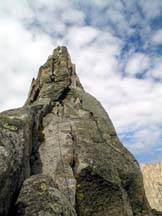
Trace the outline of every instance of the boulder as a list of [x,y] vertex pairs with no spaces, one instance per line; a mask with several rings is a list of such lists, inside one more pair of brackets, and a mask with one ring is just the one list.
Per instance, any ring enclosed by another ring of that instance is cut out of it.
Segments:
[[41,175],[43,174],[37,174],[39,175],[34,175],[26,179],[22,187],[17,201],[16,202],[14,210],[14,215],[19,216],[38,216],[36,215],[42,216],[46,215],[47,216],[59,216],[63,215],[72,216],[76,216],[75,211],[71,206],[69,202],[64,195],[59,190],[56,185],[49,176]]

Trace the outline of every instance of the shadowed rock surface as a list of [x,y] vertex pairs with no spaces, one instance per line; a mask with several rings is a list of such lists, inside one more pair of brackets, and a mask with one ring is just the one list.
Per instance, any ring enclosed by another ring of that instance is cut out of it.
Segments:
[[115,130],[109,117],[99,102],[93,97],[84,91],[75,70],[75,65],[71,63],[71,60],[66,47],[58,47],[54,51],[45,64],[40,67],[37,79],[33,79],[28,98],[25,104],[22,108],[7,111],[0,114],[0,215],[7,216],[15,215],[20,216],[48,216],[57,215],[72,216],[74,215],[83,216],[152,216],[152,214],[145,195],[142,176],[137,162],[132,155],[120,142],[116,134]]
[[146,195],[151,206],[153,208],[159,211],[162,211],[162,163],[155,163],[153,164],[144,164],[141,166],[142,174],[143,172],[144,185],[146,193]]

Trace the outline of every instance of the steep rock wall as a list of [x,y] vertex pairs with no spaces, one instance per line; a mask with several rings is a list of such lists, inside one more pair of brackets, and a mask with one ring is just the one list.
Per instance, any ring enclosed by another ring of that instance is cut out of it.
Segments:
[[71,60],[66,47],[58,47],[54,51],[45,64],[40,68],[37,79],[33,79],[28,98],[25,104],[22,108],[1,113],[0,118],[0,152],[1,156],[0,161],[0,215],[42,216],[46,215],[50,216],[55,215],[102,216],[151,216],[152,214],[146,198],[143,183],[141,172],[138,164],[131,153],[123,146],[118,138],[111,121],[109,117],[99,102],[93,97],[84,91],[75,70],[75,65],[71,63]]

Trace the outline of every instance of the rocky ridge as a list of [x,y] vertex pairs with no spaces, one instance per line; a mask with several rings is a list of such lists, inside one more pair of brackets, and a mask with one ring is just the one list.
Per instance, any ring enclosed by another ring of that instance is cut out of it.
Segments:
[[146,195],[150,204],[152,208],[158,210],[158,211],[162,211],[162,163],[155,163],[153,164],[142,164],[141,168],[143,175],[145,191],[146,191]]
[[40,67],[37,79],[33,79],[28,98],[25,104],[22,108],[5,111],[0,114],[0,215],[5,216],[51,216],[55,215],[60,216],[102,216],[148,216],[157,215],[152,213],[149,205],[145,196],[142,176],[138,163],[130,152],[123,146],[118,138],[111,121],[109,117],[99,102],[93,97],[84,91],[75,70],[75,66],[71,61],[69,54],[66,47],[57,47],[44,65]]

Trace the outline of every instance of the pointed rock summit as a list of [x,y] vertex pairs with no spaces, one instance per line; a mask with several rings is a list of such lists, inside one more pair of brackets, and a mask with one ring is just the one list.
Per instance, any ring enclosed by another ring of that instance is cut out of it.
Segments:
[[75,70],[75,66],[71,61],[69,54],[66,47],[57,47],[54,51],[45,64],[40,67],[37,79],[33,79],[28,98],[24,106],[18,109],[6,111],[0,114],[0,216],[7,216],[80,216],[152,216],[151,210],[146,198],[143,183],[142,176],[137,162],[129,151],[123,146],[118,138],[109,116],[99,102],[93,97],[84,91]]
[[54,48],[53,54],[49,57],[47,61],[44,65],[40,67],[37,79],[33,79],[30,90],[29,95],[29,96],[25,105],[34,103],[38,102],[39,103],[47,103],[62,100],[59,98],[64,97],[64,94],[71,89],[83,89],[75,70],[75,66],[71,61],[70,56],[68,52],[66,47],[59,47],[55,49]]

